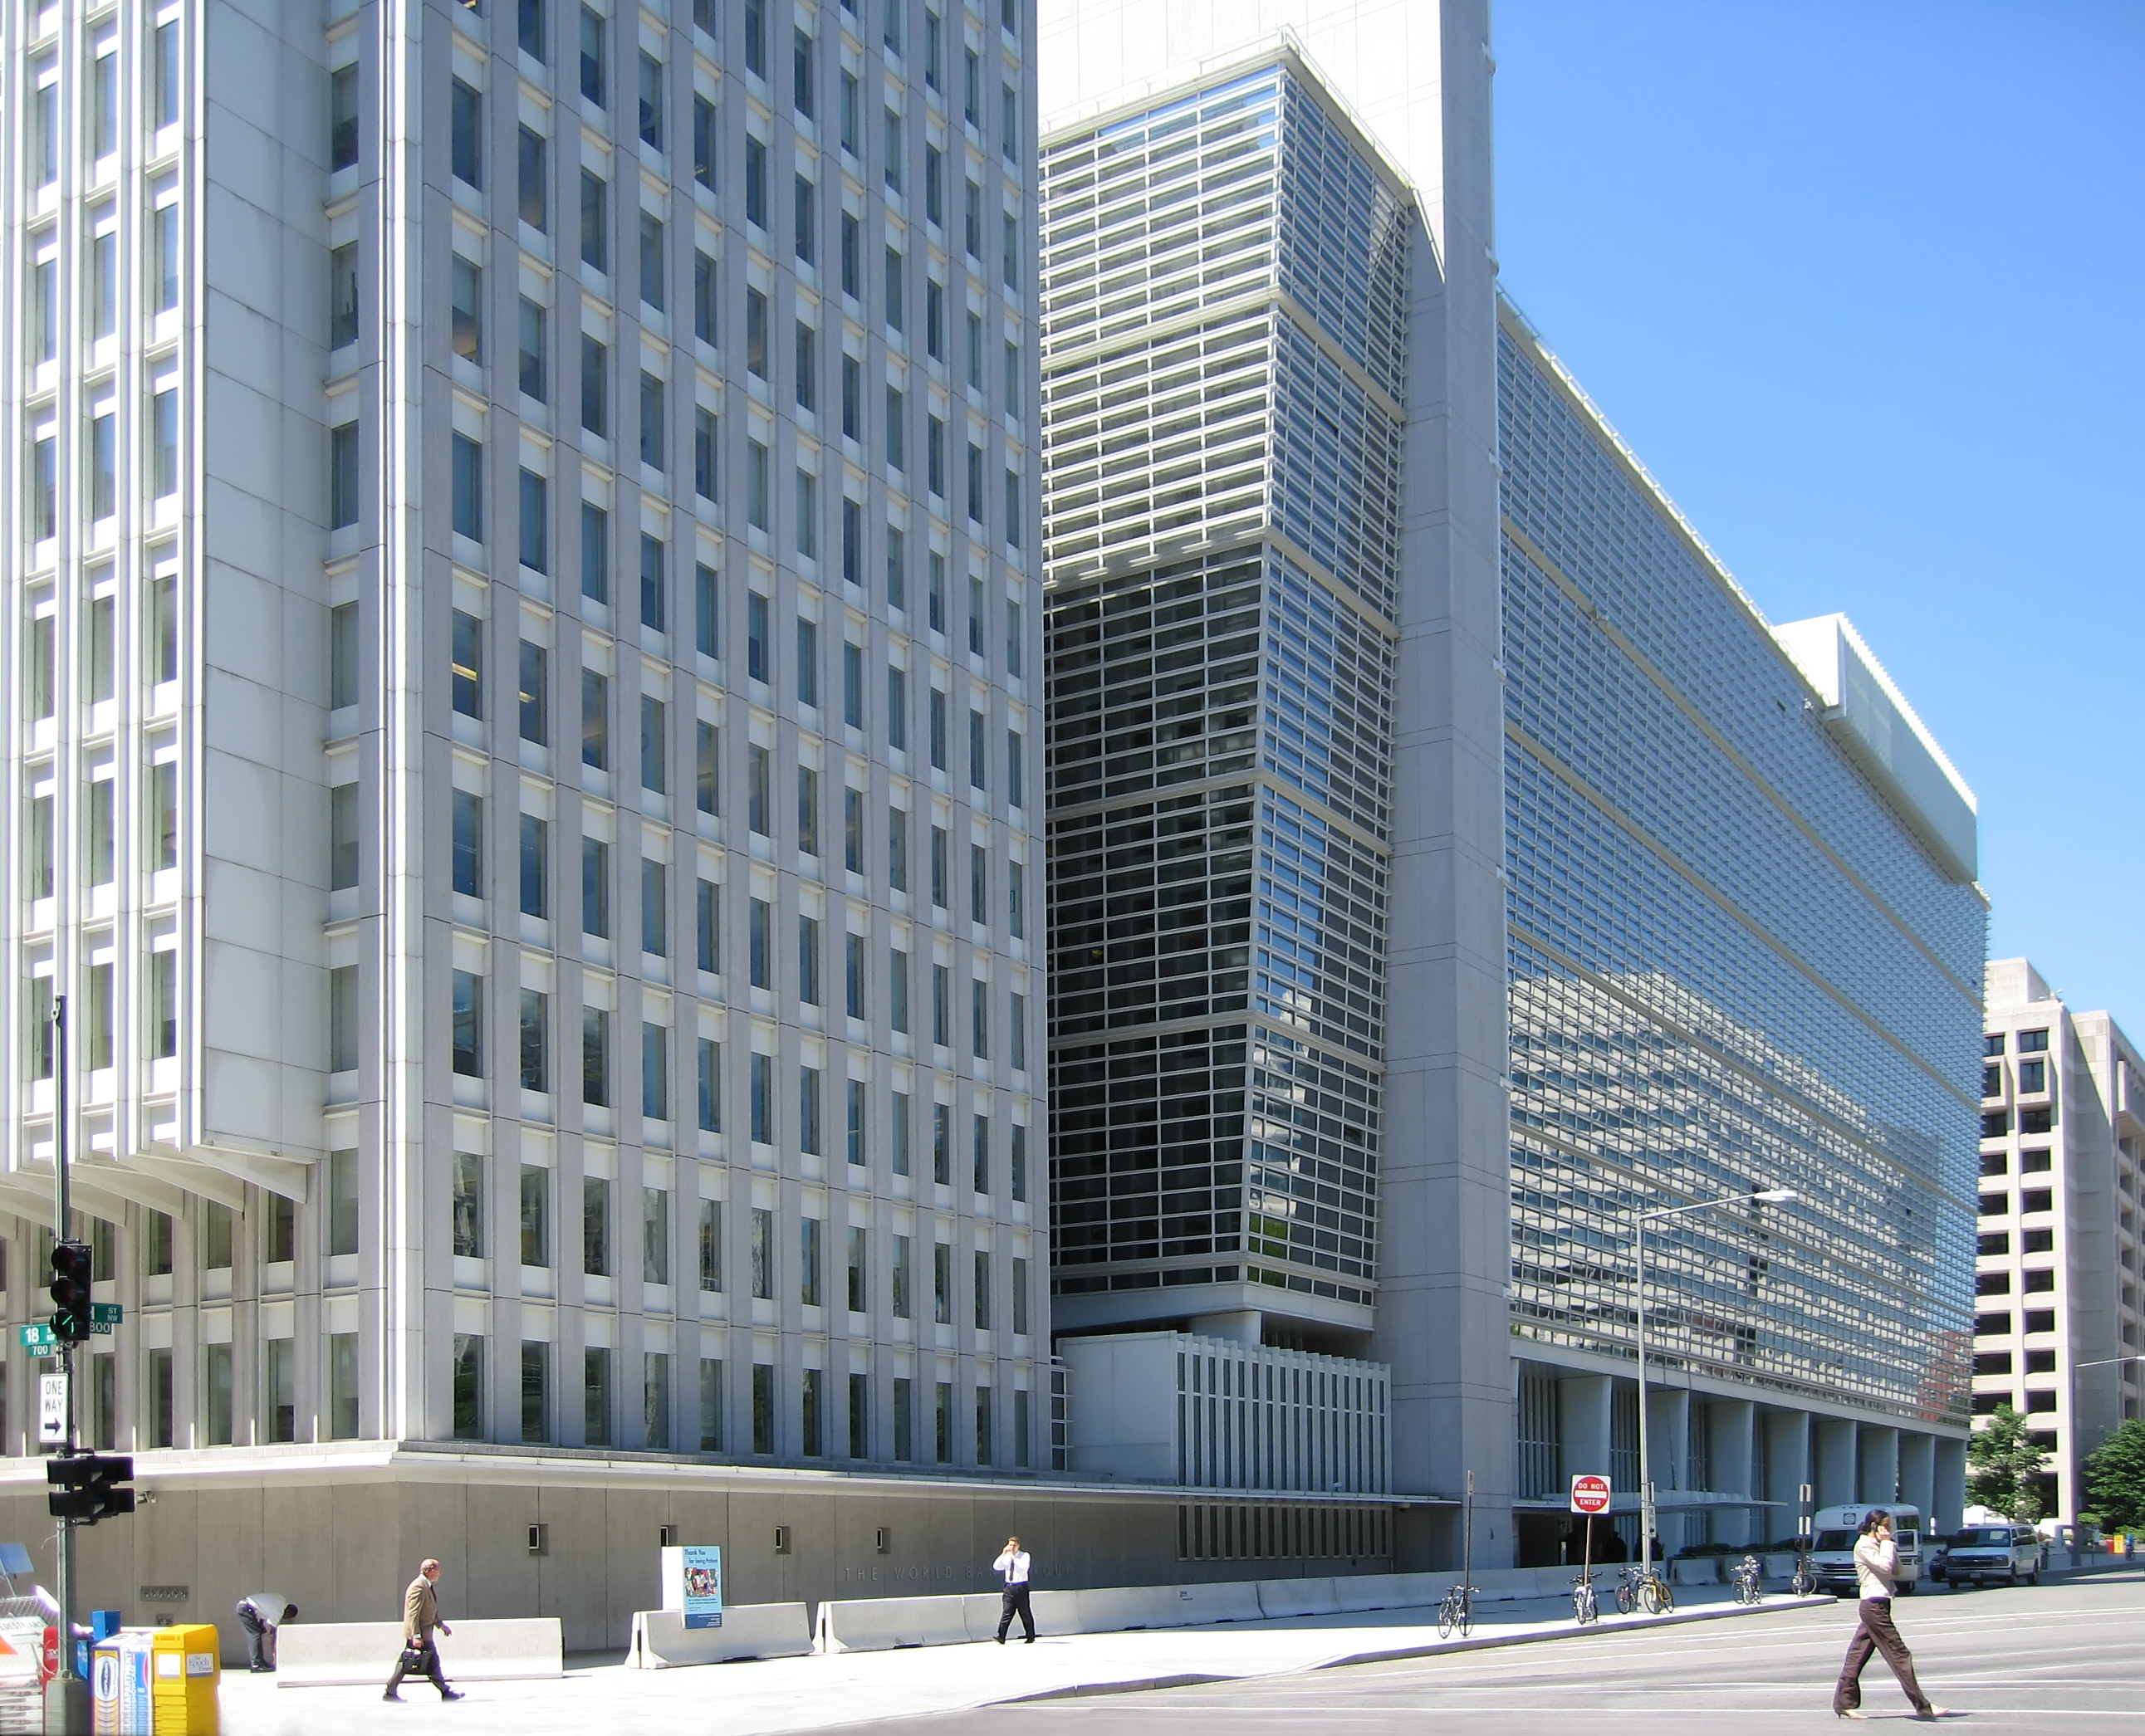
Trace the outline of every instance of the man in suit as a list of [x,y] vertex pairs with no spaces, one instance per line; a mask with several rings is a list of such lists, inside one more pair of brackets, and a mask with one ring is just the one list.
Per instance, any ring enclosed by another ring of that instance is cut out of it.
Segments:
[[1026,1643],[1033,1644],[1037,1635],[1030,1601],[1031,1555],[1023,1549],[1018,1536],[1009,1538],[993,1568],[1003,1576],[1004,1586],[1002,1599],[1002,1614],[996,1637],[998,1644],[1003,1644],[1014,1615],[1018,1613],[1023,1624]]
[[421,1654],[424,1660],[420,1668],[438,1690],[443,1701],[460,1699],[463,1695],[445,1684],[440,1659],[432,1636],[434,1630],[451,1635],[451,1628],[439,1618],[436,1589],[441,1569],[439,1561],[429,1558],[422,1563],[417,1576],[406,1589],[402,1637],[404,1649],[382,1697],[388,1701],[400,1701],[397,1689],[405,1675],[412,1667],[411,1653]]

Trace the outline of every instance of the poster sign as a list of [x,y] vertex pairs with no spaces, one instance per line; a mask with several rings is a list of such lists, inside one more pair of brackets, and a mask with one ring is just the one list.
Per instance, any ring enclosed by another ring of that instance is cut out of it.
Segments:
[[1570,1511],[1582,1515],[1597,1515],[1606,1511],[1610,1505],[1611,1488],[1608,1478],[1595,1475],[1581,1474],[1572,1476],[1570,1499]]
[[719,1628],[722,1624],[722,1574],[720,1546],[667,1546],[661,1549],[664,1609],[680,1612],[686,1629]]
[[39,1376],[39,1440],[43,1443],[63,1443],[67,1438],[68,1415],[68,1378],[64,1373],[47,1373]]
[[684,1550],[684,1623],[686,1628],[719,1628],[722,1622],[722,1580],[719,1546],[687,1546]]

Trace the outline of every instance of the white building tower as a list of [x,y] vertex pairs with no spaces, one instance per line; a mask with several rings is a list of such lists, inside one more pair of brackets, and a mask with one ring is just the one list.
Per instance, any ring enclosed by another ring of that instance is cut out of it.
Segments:
[[[49,999],[73,1009],[77,1198],[127,1322],[90,1361],[88,1425],[168,1494],[89,1551],[156,1550],[205,1602],[266,1579],[324,1614],[399,1583],[410,1554],[546,1548],[570,1644],[619,1644],[645,1574],[608,1591],[595,1563],[669,1524],[734,1547],[735,1596],[779,1596],[789,1570],[729,1500],[824,1466],[890,1488],[914,1470],[985,1478],[1048,1466],[1040,1089],[1040,759],[1032,7],[1021,0],[331,1],[327,6],[57,0],[0,16],[0,279],[25,289],[0,332],[7,711],[0,722],[7,1063],[0,1072],[11,1313],[38,1313],[55,1127]],[[8,1362],[6,1450],[24,1453],[33,1366]],[[835,1530],[793,1515],[797,1554],[824,1569]],[[376,1485],[361,1513],[306,1492],[361,1477]],[[497,1563],[481,1579],[512,1614],[528,1604]],[[615,1493],[622,1459],[666,1514]]]

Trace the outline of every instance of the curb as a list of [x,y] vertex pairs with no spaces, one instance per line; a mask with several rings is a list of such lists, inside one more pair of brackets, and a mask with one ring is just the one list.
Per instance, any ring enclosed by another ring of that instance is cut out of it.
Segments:
[[[1401,1661],[1609,1633],[1623,1633],[1803,1609],[1834,1607],[1838,1600],[1829,1595],[1802,1598],[1780,1597],[1754,1606],[1734,1604],[1705,1606],[1653,1617],[1628,1617],[1580,1626],[1575,1623],[1531,1632],[1467,1638],[1366,1651],[1326,1659],[1298,1670],[1277,1673],[1291,1675],[1380,1662]],[[1258,1679],[1255,1675],[1222,1675],[1198,1673],[1083,1684],[978,1702],[977,1705],[1007,1705]]]

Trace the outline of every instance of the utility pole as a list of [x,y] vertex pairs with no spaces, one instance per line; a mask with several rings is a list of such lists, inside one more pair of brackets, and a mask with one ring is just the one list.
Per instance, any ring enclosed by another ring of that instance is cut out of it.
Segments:
[[[47,1736],[89,1736],[91,1720],[89,1684],[75,1670],[73,1631],[73,1520],[62,1516],[57,1521],[58,1655],[57,1673],[45,1689],[43,1727]],[[71,1214],[68,1183],[69,1078],[67,996],[56,995],[53,1009],[56,1089],[54,1149],[57,1243],[67,1241]],[[71,1458],[76,1451],[72,1341],[61,1337],[57,1346],[67,1390],[65,1434],[61,1455]]]

